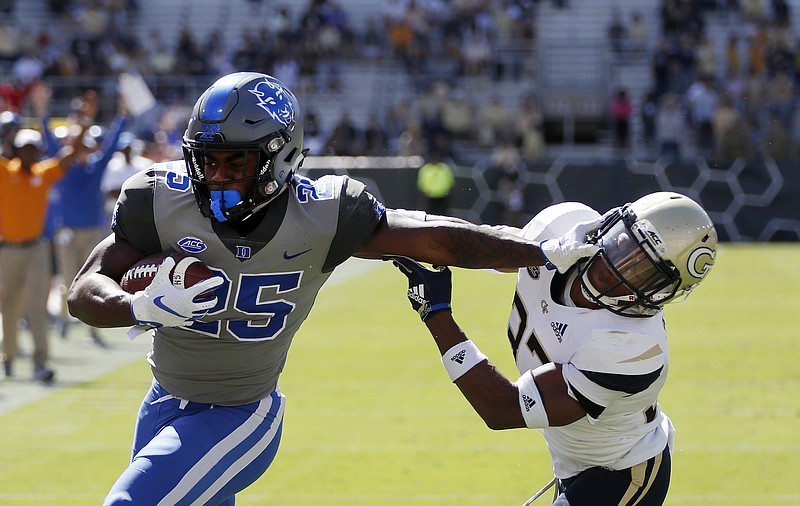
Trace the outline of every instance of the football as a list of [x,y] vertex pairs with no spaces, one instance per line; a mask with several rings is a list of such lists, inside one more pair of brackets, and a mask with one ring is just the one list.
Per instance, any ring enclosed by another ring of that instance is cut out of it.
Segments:
[[[171,273],[172,284],[181,288],[188,288],[201,281],[211,278],[215,275],[208,266],[197,258],[186,254],[173,252],[162,252],[142,258],[127,270],[120,282],[120,286],[129,293],[135,293],[148,287],[152,281],[159,267],[167,257],[174,257],[176,264]],[[211,292],[202,296],[211,296]]]

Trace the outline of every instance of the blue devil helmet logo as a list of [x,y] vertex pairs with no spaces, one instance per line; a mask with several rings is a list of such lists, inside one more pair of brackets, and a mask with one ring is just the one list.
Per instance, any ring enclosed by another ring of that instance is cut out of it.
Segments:
[[258,101],[256,105],[266,111],[274,121],[279,123],[286,128],[293,122],[295,113],[293,103],[289,91],[279,84],[272,82],[267,79],[265,79],[256,83],[254,87],[248,91],[254,95]]

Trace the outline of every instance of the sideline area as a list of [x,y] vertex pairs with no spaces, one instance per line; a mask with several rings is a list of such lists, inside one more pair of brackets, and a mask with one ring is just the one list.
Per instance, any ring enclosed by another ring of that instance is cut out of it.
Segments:
[[[31,337],[27,330],[20,331],[18,338],[20,350],[23,354],[15,362],[15,377],[0,380],[0,416],[24,405],[41,399],[61,389],[83,384],[137,360],[144,361],[150,346],[150,339],[148,335],[143,335],[132,341],[126,336],[127,328],[100,329],[100,334],[107,347],[101,347],[93,344],[89,336],[88,328],[79,323],[73,323],[66,339],[51,330],[50,343],[50,366],[54,369],[56,376],[53,384],[45,385],[31,380],[33,370],[30,355],[32,344]],[[322,291],[327,287],[344,282],[364,274],[380,266],[384,262],[351,258],[336,269]]]
[[100,334],[107,347],[102,347],[92,344],[87,327],[75,322],[71,327],[67,338],[62,338],[56,331],[51,331],[50,340],[50,366],[55,372],[55,381],[48,385],[31,381],[33,370],[30,354],[32,344],[30,333],[21,330],[18,336],[20,350],[28,353],[15,360],[15,376],[0,381],[0,416],[15,409],[43,398],[63,388],[67,388],[88,382],[136,360],[144,361],[150,346],[150,339],[146,335],[132,341],[126,335],[127,328],[100,329]]

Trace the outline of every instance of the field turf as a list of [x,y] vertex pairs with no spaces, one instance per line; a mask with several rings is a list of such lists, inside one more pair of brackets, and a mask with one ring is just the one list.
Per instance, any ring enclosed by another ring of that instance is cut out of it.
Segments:
[[[519,505],[551,478],[549,456],[540,433],[523,430],[495,432],[487,429],[445,375],[433,343],[405,298],[405,279],[388,264],[380,264],[348,281],[323,289],[313,312],[295,339],[280,385],[288,400],[281,450],[267,474],[237,497],[237,505]],[[800,389],[798,333],[793,315],[800,300],[800,245],[723,245],[711,276],[686,302],[666,310],[672,369],[660,402],[677,427],[672,485],[666,504],[774,505],[800,503]],[[89,382],[60,389],[29,404],[0,414],[0,505],[98,505],[128,460],[135,414],[151,379],[143,358]],[[502,371],[517,378],[504,329],[516,277],[481,271],[455,270],[454,308],[462,327]],[[124,346],[124,331],[113,333],[117,345]],[[13,385],[0,383],[0,396]],[[533,504],[548,504],[549,494]]]

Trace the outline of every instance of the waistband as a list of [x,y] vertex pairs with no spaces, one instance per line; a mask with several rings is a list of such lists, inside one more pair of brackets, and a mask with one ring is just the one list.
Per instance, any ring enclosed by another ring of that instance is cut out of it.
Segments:
[[0,247],[23,248],[33,246],[39,243],[43,239],[40,237],[39,237],[26,241],[17,242],[9,241],[0,241]]

